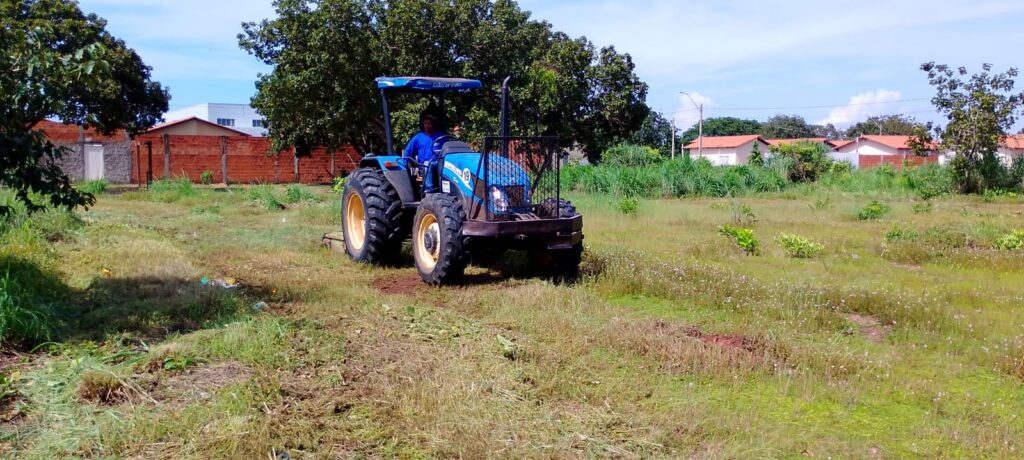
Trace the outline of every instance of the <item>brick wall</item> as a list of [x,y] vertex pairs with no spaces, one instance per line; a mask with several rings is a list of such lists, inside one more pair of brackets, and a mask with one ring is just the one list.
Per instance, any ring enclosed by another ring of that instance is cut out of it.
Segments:
[[918,166],[938,163],[938,156],[930,156],[924,157],[911,154],[902,154],[900,155],[859,155],[859,168],[864,169],[878,167],[884,164],[890,165],[901,170],[904,164],[908,164]]
[[[138,183],[140,177],[145,181],[146,173],[150,170],[147,143],[152,144],[152,178],[158,179],[168,175],[173,177],[182,176],[198,182],[202,173],[207,170],[213,172],[215,182],[224,182],[224,165],[226,161],[227,183],[287,183],[296,181],[295,160],[292,151],[285,151],[273,156],[268,155],[271,143],[268,138],[248,137],[196,136],[147,134],[137,137],[134,141],[136,164],[132,174],[132,183]],[[357,167],[360,157],[354,149],[346,148],[332,154],[321,148],[313,151],[311,157],[298,158],[298,181],[310,184],[329,184],[333,177],[346,175]],[[169,166],[165,168],[165,159],[169,159]]]

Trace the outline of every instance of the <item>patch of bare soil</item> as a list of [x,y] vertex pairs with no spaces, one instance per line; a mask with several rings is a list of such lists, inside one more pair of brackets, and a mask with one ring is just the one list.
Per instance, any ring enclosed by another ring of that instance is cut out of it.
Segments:
[[878,319],[870,315],[850,314],[843,314],[843,318],[859,327],[862,334],[869,340],[875,342],[883,342],[886,337],[891,331],[891,326],[882,324]]
[[231,361],[192,368],[185,372],[152,382],[154,386],[150,394],[156,401],[179,402],[189,402],[209,399],[215,391],[230,385],[248,380],[253,374],[252,370],[240,363]]
[[685,326],[673,325],[661,320],[657,320],[654,325],[657,329],[671,336],[683,336],[699,340],[705,344],[731,350],[740,350],[750,352],[754,352],[764,347],[753,339],[744,336],[736,335],[726,335],[710,334],[706,333],[695,326]]
[[413,295],[419,293],[427,287],[417,273],[406,274],[378,279],[373,282],[373,286],[382,293],[392,295]]

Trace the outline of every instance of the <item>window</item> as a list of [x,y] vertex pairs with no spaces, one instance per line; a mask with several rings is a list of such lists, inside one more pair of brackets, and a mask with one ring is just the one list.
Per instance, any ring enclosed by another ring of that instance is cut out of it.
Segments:
[[266,124],[265,120],[261,119],[254,119],[252,122],[252,127],[257,128],[265,128]]
[[235,121],[234,119],[226,118],[218,118],[217,120],[217,124],[223,126],[231,127],[235,126]]

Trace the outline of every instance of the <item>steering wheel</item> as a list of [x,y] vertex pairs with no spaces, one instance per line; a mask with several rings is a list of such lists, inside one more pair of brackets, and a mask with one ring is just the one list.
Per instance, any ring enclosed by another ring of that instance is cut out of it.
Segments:
[[440,153],[445,143],[447,143],[450,139],[448,135],[442,135],[433,141],[432,150],[436,157]]

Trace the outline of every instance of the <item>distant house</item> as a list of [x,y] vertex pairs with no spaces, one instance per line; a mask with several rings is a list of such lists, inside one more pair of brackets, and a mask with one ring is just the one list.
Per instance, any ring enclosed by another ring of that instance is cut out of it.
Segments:
[[1004,164],[1011,165],[1016,158],[1024,157],[1024,134],[1015,134],[1017,135],[1008,136],[1004,138],[998,151],[997,155]]
[[867,168],[887,164],[900,168],[905,163],[921,164],[938,162],[938,156],[937,147],[933,146],[922,156],[917,155],[912,149],[909,136],[883,135],[863,135],[857,139],[836,148],[830,155],[834,160],[847,162],[856,168]]
[[164,118],[170,120],[186,119],[195,118],[243,132],[252,136],[263,137],[267,136],[267,124],[265,118],[254,108],[248,104],[208,103],[204,103],[175,110],[167,113]]
[[151,135],[157,134],[201,136],[224,136],[233,137],[237,136],[250,137],[248,133],[235,129],[210,122],[197,117],[188,117],[188,118],[171,121],[161,124],[155,126],[145,133]]
[[65,148],[65,154],[58,159],[57,163],[67,176],[75,181],[103,179],[111,183],[129,183],[131,178],[132,161],[130,140],[125,132],[120,131],[108,136],[80,126],[45,120],[37,124],[34,128],[43,132],[48,140],[55,145]]
[[746,135],[744,136],[729,136],[703,137],[703,142],[700,138],[683,147],[690,152],[691,159],[703,158],[715,165],[743,165],[748,163],[750,155],[755,145],[762,154],[768,156],[770,144],[764,139],[757,135]]
[[[1010,166],[1016,158],[1024,157],[1024,134],[1018,134],[1004,137],[996,153],[997,158],[1006,166]],[[941,164],[947,164],[952,160],[956,153],[952,151],[944,151],[939,159]]]

